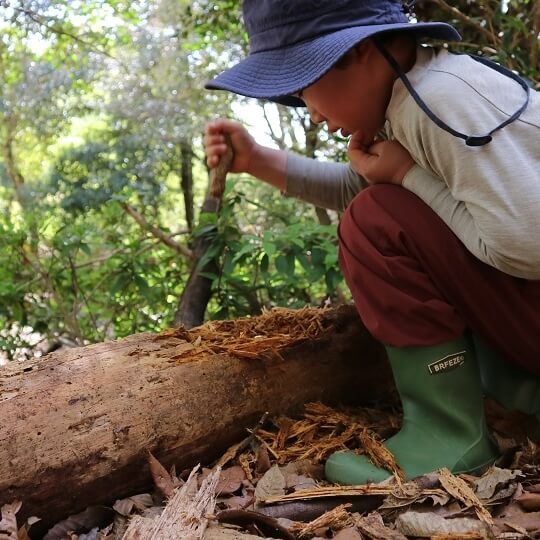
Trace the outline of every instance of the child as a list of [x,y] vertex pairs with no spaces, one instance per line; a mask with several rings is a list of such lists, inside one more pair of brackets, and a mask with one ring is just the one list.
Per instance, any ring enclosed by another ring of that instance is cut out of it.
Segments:
[[[209,83],[208,88],[223,89],[292,106],[307,106],[313,122],[327,122],[329,130],[348,136],[350,165],[324,164],[258,145],[241,125],[224,119],[208,125],[205,142],[209,166],[215,166],[225,149],[224,134],[230,135],[235,155],[232,171],[244,171],[271,183],[286,193],[328,208],[346,209],[339,228],[339,262],[364,324],[386,347],[404,410],[402,430],[386,442],[408,479],[444,466],[455,472],[476,472],[493,462],[498,455],[484,425],[483,392],[498,399],[504,406],[540,414],[540,386],[530,373],[540,374],[540,354],[534,340],[540,332],[540,126],[540,97],[514,74],[484,60],[416,46],[416,37],[428,36],[450,41],[460,39],[455,29],[443,23],[409,23],[399,0],[290,0],[244,0],[244,17],[252,48],[249,57]],[[329,480],[350,484],[384,480],[389,474],[371,464],[365,457],[345,452],[332,454],[325,467]],[[376,141],[376,134],[384,128],[390,141]]]

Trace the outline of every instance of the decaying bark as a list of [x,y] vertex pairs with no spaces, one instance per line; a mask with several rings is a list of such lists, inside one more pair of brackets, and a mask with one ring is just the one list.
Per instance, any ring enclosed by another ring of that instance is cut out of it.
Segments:
[[246,436],[246,428],[255,425],[264,412],[293,414],[307,402],[320,400],[330,404],[342,401],[365,402],[382,396],[389,388],[389,372],[380,346],[374,342],[360,324],[354,310],[330,312],[335,321],[329,333],[319,339],[283,350],[282,359],[242,359],[208,353],[190,360],[178,353],[187,345],[177,337],[140,334],[116,341],[54,353],[38,361],[4,366],[0,372],[0,505],[16,500],[24,501],[19,518],[37,514],[49,525],[92,504],[111,503],[117,498],[144,491],[152,484],[146,463],[146,453],[149,449],[166,467],[176,464],[177,470],[216,459],[231,445]]

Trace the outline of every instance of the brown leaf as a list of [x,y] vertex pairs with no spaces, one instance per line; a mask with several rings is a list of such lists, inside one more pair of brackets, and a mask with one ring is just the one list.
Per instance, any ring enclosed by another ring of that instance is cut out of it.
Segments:
[[90,531],[96,527],[100,528],[109,524],[114,518],[114,513],[112,509],[102,506],[91,506],[82,512],[73,515],[58,523],[48,531],[43,540],[64,540],[66,536],[69,532],[82,533],[80,532]]
[[362,536],[355,527],[348,527],[340,531],[334,536],[334,540],[362,540]]
[[151,475],[158,490],[168,499],[173,495],[175,489],[173,481],[169,473],[157,459],[148,451],[147,459],[149,464]]
[[296,462],[290,463],[280,469],[285,478],[286,484],[286,489],[290,491],[295,491],[301,489],[309,489],[316,486],[316,481],[310,476],[304,474],[304,471],[308,471],[315,470],[307,464],[305,460],[301,460]]
[[261,540],[261,537],[239,531],[235,529],[224,528],[222,525],[216,524],[210,524],[206,531],[204,536],[204,540]]
[[286,481],[285,477],[280,469],[277,465],[273,465],[258,482],[255,491],[255,496],[257,500],[264,500],[270,497],[283,495],[285,493],[286,485]]
[[235,496],[218,499],[219,506],[226,509],[235,510],[246,509],[254,503],[255,499],[253,494],[249,493],[242,496]]
[[492,498],[498,487],[506,484],[523,474],[520,470],[515,470],[503,469],[493,466],[479,478],[474,480],[476,487],[475,493],[478,498],[482,500],[487,500]]
[[222,471],[216,489],[216,493],[221,496],[233,494],[235,492],[242,486],[242,482],[246,479],[246,475],[241,466],[234,466],[223,470]]
[[527,492],[522,495],[516,499],[516,502],[525,510],[529,512],[540,511],[540,493],[529,493]]
[[154,504],[152,498],[150,494],[141,494],[119,500],[116,501],[113,506],[113,509],[121,515],[128,516],[132,513],[134,509],[138,511],[142,511],[146,508],[150,507]]
[[448,534],[444,533],[445,534],[438,534],[431,536],[431,540],[482,540],[486,537],[482,534],[473,532],[471,533],[461,533],[451,534],[453,533]]
[[259,445],[257,452],[256,461],[256,465],[255,469],[257,473],[262,474],[266,473],[270,469],[271,465],[269,454],[266,445]]
[[360,531],[371,538],[375,538],[378,540],[408,540],[401,533],[387,527],[384,523],[380,513],[374,512],[365,517],[355,516],[355,525]]
[[453,538],[467,538],[467,534],[480,534],[482,539],[488,537],[489,531],[489,527],[484,523],[478,520],[467,518],[447,519],[434,513],[409,511],[402,514],[396,519],[396,527],[403,535],[414,537],[430,538],[437,535],[458,535]]
[[499,518],[496,519],[496,524],[509,527],[511,531],[512,530],[521,528],[527,531],[540,531],[540,512],[531,512],[519,515],[515,515],[510,518],[501,519]]
[[273,538],[281,538],[285,540],[295,540],[295,537],[275,519],[257,512],[242,510],[227,510],[217,514],[216,519],[221,523],[226,523],[238,525],[244,527],[253,524],[264,533],[269,535]]

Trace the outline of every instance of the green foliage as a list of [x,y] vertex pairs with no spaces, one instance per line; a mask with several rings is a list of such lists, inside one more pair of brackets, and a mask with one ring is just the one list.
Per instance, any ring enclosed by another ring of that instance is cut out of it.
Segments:
[[[308,206],[291,199],[283,198],[267,187],[256,186],[253,182],[243,182],[235,189],[230,185],[217,225],[213,227],[213,242],[206,256],[206,260],[219,256],[219,275],[207,275],[213,280],[215,293],[211,311],[213,318],[231,318],[251,314],[263,307],[284,306],[297,308],[310,304],[323,302],[325,298],[336,296],[338,285],[343,281],[337,265],[336,225],[323,226],[318,224]],[[256,217],[261,210],[258,200],[268,201],[268,209],[264,214],[264,221]],[[248,213],[255,218],[251,223],[245,223],[243,213],[250,207],[255,207]]]
[[[188,247],[187,214],[189,201],[184,158],[185,149],[194,149],[192,189],[196,207],[201,205],[208,182],[200,144],[203,127],[209,118],[230,115],[233,103],[240,109],[244,102],[229,94],[204,92],[203,82],[247,52],[247,38],[241,19],[240,0],[154,0],[150,1],[90,0],[85,2],[29,0],[23,4],[8,1],[0,16],[0,147],[4,150],[0,159],[0,349],[9,359],[29,356],[58,338],[80,344],[115,338],[142,331],[158,331],[170,325],[191,269],[190,261],[149,232],[153,226],[173,242]],[[263,307],[318,305],[329,299],[347,300],[337,262],[336,225],[319,226],[312,207],[284,197],[255,181],[237,177],[229,183],[221,215],[201,214],[191,240],[203,235],[212,242],[206,257],[216,259],[218,272],[212,276],[213,296],[206,313],[209,318],[236,317],[259,312]],[[456,0],[428,0],[416,3],[417,16],[424,20],[443,20],[455,25],[465,38],[458,49],[485,55],[525,74],[535,85],[540,81],[538,39],[540,26],[537,0]],[[343,161],[346,144],[309,122],[305,112],[267,106],[266,113],[274,117],[272,137],[277,145],[313,156]],[[129,204],[147,225],[140,226],[126,210]]]

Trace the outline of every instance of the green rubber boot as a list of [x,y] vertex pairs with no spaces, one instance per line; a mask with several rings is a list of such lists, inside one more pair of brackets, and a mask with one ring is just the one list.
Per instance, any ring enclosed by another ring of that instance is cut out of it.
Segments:
[[[482,385],[485,395],[493,399],[508,410],[515,410],[535,416],[540,420],[540,378],[528,372],[506,360],[499,354],[490,349],[477,337],[473,335],[474,345],[479,366]],[[540,440],[540,421],[534,434],[536,440]]]
[[[479,471],[492,463],[498,456],[497,450],[488,433],[484,415],[483,397],[479,373],[472,344],[464,336],[453,341],[430,347],[386,348],[403,408],[402,430],[385,442],[385,446],[389,449],[408,480],[445,466],[454,473]],[[348,452],[336,452],[326,462],[325,471],[327,479],[332,482],[351,485],[382,481],[391,476],[389,472],[372,464],[367,457]]]

